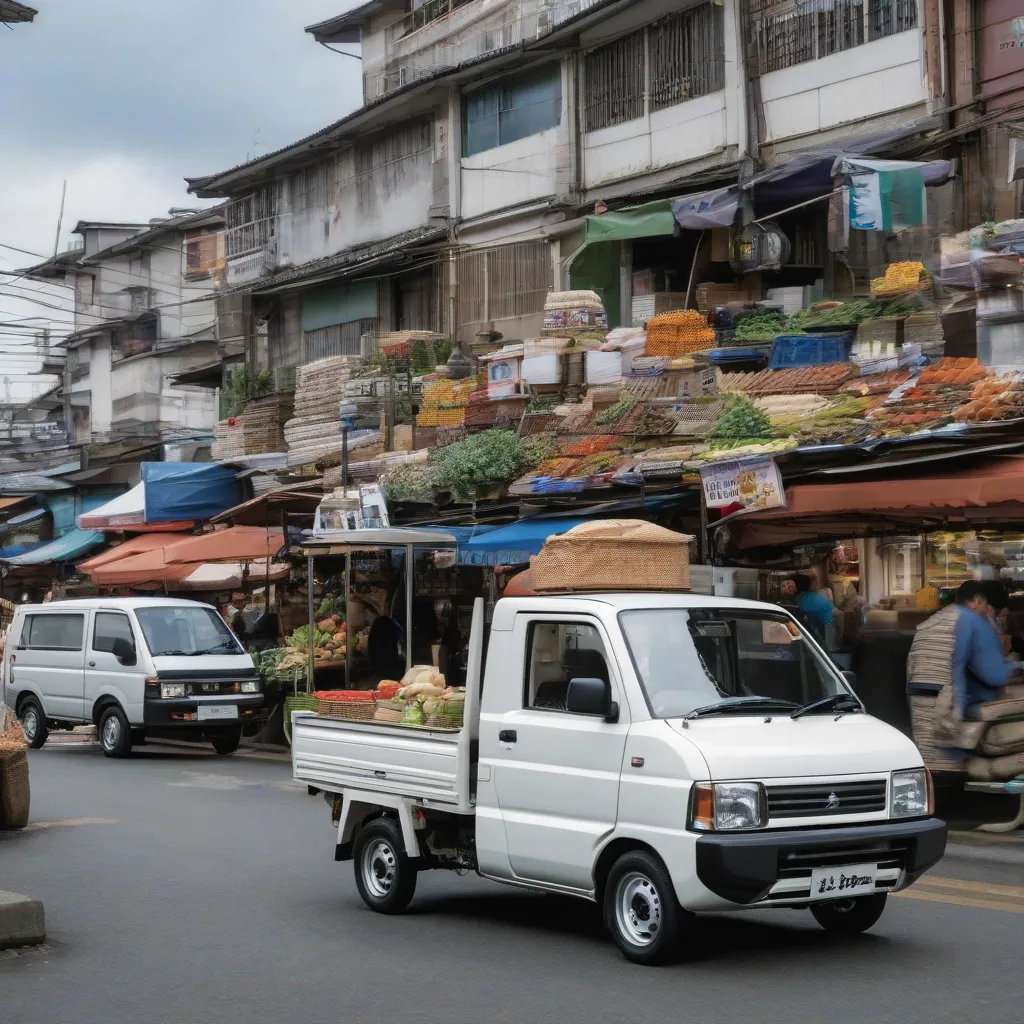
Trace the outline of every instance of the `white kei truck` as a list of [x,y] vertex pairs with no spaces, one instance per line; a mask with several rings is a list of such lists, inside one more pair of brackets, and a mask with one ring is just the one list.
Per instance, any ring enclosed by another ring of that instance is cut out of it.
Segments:
[[662,963],[679,957],[695,934],[695,914],[767,908],[808,909],[827,932],[859,934],[877,923],[890,893],[905,888],[939,861],[945,850],[947,826],[933,815],[932,781],[913,742],[900,732],[866,713],[845,676],[791,616],[774,605],[737,599],[666,593],[580,593],[500,599],[487,629],[481,599],[473,611],[463,729],[449,731],[384,722],[339,720],[295,710],[292,720],[293,776],[329,800],[337,830],[335,860],[354,862],[356,886],[367,906],[381,913],[400,913],[411,903],[420,870],[447,868],[526,888],[571,895],[600,903],[606,925],[627,958],[641,964]]

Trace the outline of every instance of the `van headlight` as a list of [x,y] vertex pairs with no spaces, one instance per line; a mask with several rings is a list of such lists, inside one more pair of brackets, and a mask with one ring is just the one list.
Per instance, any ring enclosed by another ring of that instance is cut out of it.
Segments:
[[891,792],[890,815],[892,819],[927,816],[933,813],[933,794],[931,776],[927,768],[893,772],[891,778]]
[[174,698],[181,698],[185,697],[185,683],[162,683],[160,686],[160,692],[161,698],[167,699]]
[[258,692],[258,681],[254,680],[245,680],[240,683],[240,692],[242,693],[253,694]]
[[764,787],[758,782],[732,782],[728,783],[697,783],[692,790],[689,828],[699,831],[730,831],[763,828],[767,823],[767,813]]

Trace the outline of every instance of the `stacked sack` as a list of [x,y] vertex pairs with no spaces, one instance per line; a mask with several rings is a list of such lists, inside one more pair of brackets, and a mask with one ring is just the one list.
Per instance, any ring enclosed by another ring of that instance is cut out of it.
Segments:
[[362,362],[357,356],[338,356],[319,360],[299,367],[296,372],[296,383],[294,417],[285,424],[284,437],[287,444],[290,465],[302,465],[313,464],[326,455],[341,452],[341,425],[339,415],[339,404],[343,398],[345,384],[354,368]]
[[1004,781],[1024,774],[1024,683],[1006,686],[1002,699],[980,705],[979,716],[986,726],[976,750],[981,756],[969,759],[967,763],[968,776],[974,781]]
[[542,334],[549,337],[560,337],[572,339],[578,344],[587,343],[600,344],[606,339],[608,328],[607,317],[601,299],[596,292],[588,290],[548,292],[544,306]]
[[647,322],[646,345],[646,355],[676,357],[715,348],[716,344],[716,331],[710,327],[704,315],[694,310],[681,310],[654,316]]

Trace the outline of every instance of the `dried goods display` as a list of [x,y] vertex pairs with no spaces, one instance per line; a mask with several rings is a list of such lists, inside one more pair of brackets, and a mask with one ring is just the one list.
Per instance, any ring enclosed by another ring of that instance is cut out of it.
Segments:
[[871,283],[872,295],[876,297],[887,297],[901,295],[917,290],[922,283],[927,282],[930,276],[922,263],[914,261],[905,261],[888,265],[884,276],[873,279]]
[[648,356],[682,356],[690,353],[714,348],[716,343],[716,332],[708,326],[706,317],[694,310],[681,310],[652,317],[647,324],[647,346],[646,351]]
[[810,392],[834,392],[855,373],[857,368],[847,362],[827,365],[743,373],[723,373],[718,380],[719,391],[758,395],[781,394],[796,394]]

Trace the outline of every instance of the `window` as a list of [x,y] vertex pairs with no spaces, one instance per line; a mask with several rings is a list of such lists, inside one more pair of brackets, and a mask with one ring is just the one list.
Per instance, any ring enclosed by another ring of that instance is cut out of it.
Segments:
[[134,651],[135,647],[134,634],[128,617],[122,613],[98,612],[95,617],[93,642],[92,647],[94,651],[112,653],[114,641],[118,639],[128,640]]
[[377,319],[362,319],[303,332],[303,364],[309,363],[320,359],[336,356],[360,356],[362,351],[361,344],[363,335],[376,333]]
[[137,616],[152,657],[180,655],[184,656],[202,654],[226,654],[231,655],[243,653],[237,641],[217,612],[211,608],[184,606],[162,606],[138,609]]
[[734,697],[765,697],[802,705],[826,696],[845,692],[844,686],[824,657],[808,644],[801,629],[784,614],[723,608],[719,609],[655,608],[621,612],[620,619],[633,662],[652,714],[658,718],[682,717],[695,709]]
[[276,235],[279,189],[278,182],[228,203],[226,211],[226,238],[227,254],[229,258],[254,252],[267,246]]
[[795,0],[751,0],[751,25],[752,41],[757,51],[758,71],[763,74],[841,52],[863,44],[918,27],[917,0],[817,0],[813,4]]
[[722,8],[714,4],[706,4],[685,12],[671,15],[587,54],[584,61],[586,130],[591,131],[617,124],[720,90],[724,87],[724,44]]
[[562,103],[561,68],[560,63],[552,63],[501,80],[467,94],[464,98],[463,155],[468,157],[498,146],[507,144],[554,127],[560,123]]
[[528,674],[525,682],[524,707],[545,710],[565,711],[569,682],[574,678],[598,678],[610,682],[604,646],[596,627],[585,623],[535,622],[530,625],[528,641]]
[[553,288],[550,245],[545,239],[510,244],[488,249],[478,249],[460,254],[458,270],[459,290],[459,325],[531,315],[542,312],[546,295]]
[[65,650],[77,651],[82,649],[84,626],[84,614],[39,614],[28,616],[23,630],[25,638],[23,646],[38,649]]
[[185,240],[186,264],[186,278],[191,279],[201,279],[208,278],[222,268],[221,249],[221,234],[215,230],[188,235]]

